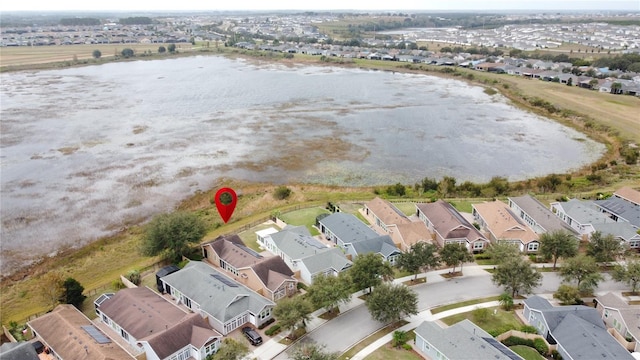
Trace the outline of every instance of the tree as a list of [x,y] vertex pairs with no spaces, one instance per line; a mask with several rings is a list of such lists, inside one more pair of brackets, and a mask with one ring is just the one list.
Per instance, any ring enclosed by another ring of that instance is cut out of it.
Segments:
[[591,89],[593,89],[597,87],[599,83],[597,79],[593,79],[591,80],[590,80],[588,84],[589,84]]
[[592,235],[587,247],[587,255],[592,256],[596,262],[608,262],[615,261],[616,259],[624,254],[625,249],[622,242],[611,234],[605,235],[598,231],[595,231]]
[[320,346],[314,343],[303,343],[296,347],[291,355],[293,360],[339,360],[339,353],[329,353],[324,350],[324,346]]
[[297,328],[305,328],[310,318],[310,314],[313,312],[313,308],[310,302],[302,297],[298,296],[297,297],[285,298],[278,301],[273,313],[282,328],[288,330],[293,334]]
[[559,300],[564,305],[573,305],[577,304],[581,301],[580,292],[578,288],[567,284],[561,284],[553,295],[554,298]]
[[283,200],[289,197],[291,193],[291,191],[288,187],[284,186],[278,186],[274,191],[274,198],[278,200]]
[[428,270],[426,269],[437,267],[440,261],[437,255],[437,247],[432,244],[422,242],[418,242],[411,246],[409,250],[401,254],[398,259],[398,266],[403,269],[415,275],[414,280],[416,280],[419,272],[423,269]]
[[101,51],[96,49],[92,53],[93,58],[97,59],[101,58],[102,55]]
[[323,307],[330,312],[341,303],[348,302],[351,298],[351,285],[347,276],[346,276],[341,273],[339,276],[325,275],[322,274],[314,277],[312,285],[307,290],[307,299],[317,308]]
[[73,278],[69,277],[63,283],[63,290],[60,298],[60,302],[67,304],[71,304],[78,308],[79,308],[87,297],[83,294],[84,288],[78,281]]
[[162,254],[168,259],[174,262],[180,261],[183,254],[187,253],[190,248],[190,244],[198,243],[206,233],[206,227],[203,221],[194,214],[183,212],[175,212],[168,214],[162,214],[154,217],[147,227],[146,231],[143,238],[142,251],[144,255],[153,256]]
[[170,53],[174,53],[176,50],[176,45],[173,43],[169,44],[168,43],[167,49]]
[[496,285],[504,287],[506,292],[510,292],[512,297],[514,297],[520,293],[527,294],[531,293],[533,289],[541,284],[542,276],[535,268],[531,267],[529,262],[521,257],[515,257],[504,261],[498,266],[492,276],[492,280]]
[[635,294],[638,292],[638,287],[640,283],[640,261],[634,261],[629,261],[624,265],[616,265],[613,270],[611,274],[612,279],[618,282],[626,282],[631,288],[632,293]]
[[385,323],[396,322],[409,315],[415,315],[418,313],[417,308],[418,299],[417,294],[408,287],[401,284],[385,283],[376,287],[366,300],[366,305],[373,319],[380,322]]
[[499,296],[498,300],[500,304],[504,310],[509,311],[513,308],[514,304],[513,298],[509,293],[505,292]]
[[582,292],[591,292],[603,278],[599,271],[596,261],[591,257],[582,254],[577,256],[567,259],[560,270],[560,275],[565,281],[570,282],[575,280],[577,288]]
[[614,82],[611,86],[611,93],[615,94],[619,94],[622,93],[622,84],[619,82]]
[[168,50],[163,46],[159,46],[158,49],[158,53],[160,53],[161,54],[166,52]]
[[49,271],[42,276],[39,281],[38,292],[47,305],[53,310],[59,302],[63,294],[64,289],[63,284],[64,284],[64,280],[61,274],[55,271]]
[[134,50],[130,48],[126,48],[121,51],[121,55],[126,58],[133,57],[134,55]]
[[560,258],[567,258],[575,256],[577,253],[577,241],[570,233],[561,230],[549,233],[545,233],[540,236],[540,253],[546,260],[553,259],[553,269],[556,269],[557,260]]
[[567,81],[566,85],[569,86],[573,86],[573,78],[569,77],[567,80]]
[[455,272],[455,269],[459,263],[461,266],[461,272],[462,270],[462,262],[473,261],[473,256],[469,252],[464,245],[455,243],[451,243],[445,245],[440,251],[440,257],[443,262],[447,265],[453,267],[452,272]]
[[455,193],[456,189],[456,179],[452,177],[446,176],[444,176],[438,184],[437,190],[441,197],[445,198],[449,195]]
[[517,245],[503,241],[499,241],[491,244],[486,251],[485,254],[490,256],[497,264],[499,264],[508,259],[521,256],[520,251]]
[[212,360],[239,360],[243,358],[249,354],[249,350],[246,344],[240,342],[232,338],[228,337],[223,340],[219,350],[212,356]]
[[366,289],[371,293],[371,288],[380,285],[384,278],[391,278],[393,271],[389,263],[384,261],[380,256],[374,253],[368,253],[356,257],[348,273],[355,291],[358,291]]
[[405,331],[400,330],[396,330],[393,334],[392,342],[392,346],[398,348],[404,345],[409,339],[408,333]]

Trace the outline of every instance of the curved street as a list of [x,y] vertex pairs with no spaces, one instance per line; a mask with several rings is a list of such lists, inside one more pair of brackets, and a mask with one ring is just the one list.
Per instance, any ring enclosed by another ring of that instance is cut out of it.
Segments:
[[[411,287],[418,295],[418,307],[419,315],[424,321],[430,318],[429,308],[476,298],[481,298],[500,294],[504,291],[491,282],[491,274],[483,269],[493,267],[468,264],[463,267],[463,276],[458,278],[446,279],[439,275],[450,270],[433,271],[426,274],[427,283]],[[325,345],[327,351],[343,353],[356,344],[383,327],[382,323],[372,320],[363,301],[354,294],[351,302],[340,307],[341,315],[330,321],[324,321],[314,318],[310,323],[308,328],[309,332],[301,341],[310,341]],[[258,359],[275,359],[284,360],[289,359],[286,349],[274,338],[252,353]],[[543,280],[541,286],[535,289],[534,294],[545,294],[550,296],[560,286],[561,280],[555,272],[543,272]],[[605,281],[601,282],[596,290],[597,294],[611,291],[620,291],[628,289],[625,283],[614,282],[605,274]],[[413,276],[394,280],[402,283]],[[322,313],[320,309],[315,315]],[[425,277],[424,273],[419,277]],[[415,321],[416,317],[411,318]]]

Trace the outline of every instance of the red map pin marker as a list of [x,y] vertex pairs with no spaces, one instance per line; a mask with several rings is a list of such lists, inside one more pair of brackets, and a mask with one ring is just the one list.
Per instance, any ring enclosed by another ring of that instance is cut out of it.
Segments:
[[226,224],[230,219],[235,209],[237,202],[237,196],[234,190],[230,188],[221,188],[216,192],[215,197],[215,201],[217,209],[221,217]]

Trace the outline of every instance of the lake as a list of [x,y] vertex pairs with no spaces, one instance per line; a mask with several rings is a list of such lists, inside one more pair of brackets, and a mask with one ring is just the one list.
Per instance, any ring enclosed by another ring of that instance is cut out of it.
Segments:
[[220,176],[278,183],[301,182],[357,186],[401,183],[412,184],[427,176],[438,179],[445,175],[463,180],[486,181],[496,175],[515,180],[556,172],[566,172],[592,162],[601,156],[606,148],[571,129],[511,106],[501,95],[487,95],[482,89],[464,82],[422,75],[318,66],[291,66],[210,56],[196,56],[177,59],[125,62],[57,70],[1,74],[0,169],[1,173],[2,263],[3,274],[35,257],[51,254],[63,246],[79,246],[160,212],[167,211],[196,191],[209,189]]

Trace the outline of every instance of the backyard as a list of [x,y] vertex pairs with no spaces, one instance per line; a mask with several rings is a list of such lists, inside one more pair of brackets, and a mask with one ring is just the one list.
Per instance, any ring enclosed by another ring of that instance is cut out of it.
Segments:
[[468,319],[493,336],[496,336],[509,330],[516,329],[520,329],[524,324],[518,319],[513,311],[506,311],[496,307],[496,308],[475,309],[475,310],[450,316],[442,319],[444,323],[450,326],[463,320]]

